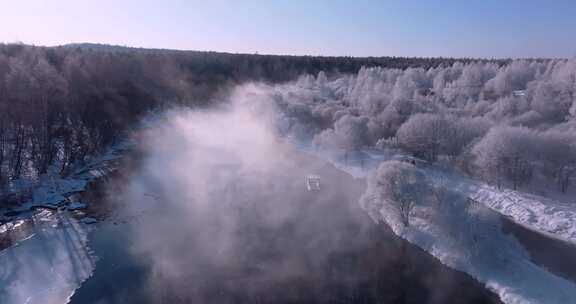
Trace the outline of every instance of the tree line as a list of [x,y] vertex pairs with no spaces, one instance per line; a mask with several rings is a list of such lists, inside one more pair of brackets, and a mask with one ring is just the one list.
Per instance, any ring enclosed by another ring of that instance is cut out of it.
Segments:
[[[249,81],[260,81],[270,83],[284,83],[295,79],[301,74],[316,74],[321,71],[327,71],[329,75],[356,73],[363,66],[383,66],[399,69],[414,67],[428,68],[456,63],[456,58],[416,58],[382,57],[365,58],[258,55],[152,49],[143,49],[91,44],[80,44],[57,47],[40,47],[18,44],[0,44],[0,182],[23,177],[34,178],[51,170],[66,175],[74,164],[80,163],[116,141],[143,115],[164,107],[180,106],[199,107],[209,106],[217,96],[233,85]],[[472,62],[472,59],[459,59],[464,62]]]
[[576,178],[576,59],[558,59],[554,60],[514,60],[502,64],[498,62],[459,62],[427,68],[415,67],[400,69],[383,67],[363,68],[356,74],[330,77],[323,73],[313,76],[301,76],[297,82],[273,88],[281,109],[286,114],[287,130],[302,140],[312,142],[320,147],[350,151],[365,147],[399,150],[426,161],[451,166],[471,176],[483,178],[499,186],[508,186],[514,189],[540,184],[550,188],[552,181],[560,192],[566,192]]

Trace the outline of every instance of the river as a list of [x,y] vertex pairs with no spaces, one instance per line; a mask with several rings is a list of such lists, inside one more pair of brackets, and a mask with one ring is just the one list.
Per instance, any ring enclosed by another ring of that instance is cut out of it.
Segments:
[[[163,251],[163,245],[178,246],[178,253],[171,252],[169,263],[178,267],[159,267],[155,254],[142,255],[142,237],[134,238],[135,230],[141,229],[141,223],[149,223],[175,214],[163,214],[162,199],[158,200],[159,211],[122,219],[113,217],[100,223],[89,236],[89,246],[98,258],[94,272],[75,292],[69,303],[87,304],[94,303],[500,303],[497,296],[469,276],[444,266],[427,253],[394,235],[386,225],[373,223],[356,203],[364,188],[364,180],[355,179],[331,165],[311,156],[299,154],[290,156],[299,164],[282,181],[282,187],[269,187],[256,194],[252,192],[247,200],[278,200],[274,206],[289,205],[288,214],[281,225],[267,223],[269,210],[251,210],[249,204],[235,228],[233,253],[223,262],[207,257],[203,244],[207,239],[200,231],[190,230],[176,236],[166,234],[166,240],[176,238],[176,243],[161,240],[156,250]],[[303,178],[311,172],[321,177],[322,189],[316,192],[307,191]],[[213,235],[214,242],[218,242],[221,236]]]

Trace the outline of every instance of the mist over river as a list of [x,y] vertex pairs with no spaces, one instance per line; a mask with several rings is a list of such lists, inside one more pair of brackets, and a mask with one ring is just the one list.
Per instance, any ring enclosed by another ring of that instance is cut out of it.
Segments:
[[[221,214],[212,214],[213,219],[203,219],[203,224],[211,227],[202,229],[174,226],[179,221],[187,222],[188,216],[181,217],[164,209],[166,202],[154,194],[144,191],[141,199],[146,202],[146,208],[136,214],[115,216],[104,222],[89,236],[89,246],[99,258],[93,274],[75,293],[70,303],[361,303],[499,303],[496,296],[470,277],[444,266],[422,250],[395,236],[387,226],[372,222],[356,202],[365,188],[364,180],[356,179],[313,157],[290,151],[283,155],[286,161],[296,164],[288,173],[278,175],[268,182],[282,186],[260,187],[256,193],[247,185],[237,185],[235,199],[244,202],[245,207],[234,209],[219,209],[227,215],[226,221],[219,221]],[[321,176],[322,188],[317,192],[306,191],[305,176],[311,172]],[[277,211],[265,207],[288,206],[279,219]],[[234,221],[233,230],[225,224]]]

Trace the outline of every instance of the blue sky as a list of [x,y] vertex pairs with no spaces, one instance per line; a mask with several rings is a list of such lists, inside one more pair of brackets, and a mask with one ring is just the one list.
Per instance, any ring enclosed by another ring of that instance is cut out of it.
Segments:
[[445,56],[468,57],[574,57],[576,53],[576,0],[533,0],[437,1],[413,0],[409,1],[343,0],[267,0],[214,0],[210,1],[178,0],[153,1],[149,0],[0,0],[0,42],[21,42],[40,45],[56,45],[74,42],[95,42],[134,46],[252,53],[373,56]]

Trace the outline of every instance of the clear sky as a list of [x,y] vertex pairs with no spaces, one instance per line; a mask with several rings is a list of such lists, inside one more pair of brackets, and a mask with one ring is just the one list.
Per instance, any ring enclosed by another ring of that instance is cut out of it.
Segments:
[[143,47],[206,50],[247,53],[376,56],[536,57],[574,57],[576,53],[576,0],[435,0],[379,0],[267,0],[212,0],[208,1],[180,0],[0,0],[0,41],[44,45],[57,45],[76,42],[91,42]]

